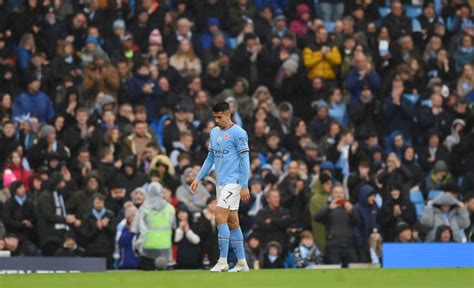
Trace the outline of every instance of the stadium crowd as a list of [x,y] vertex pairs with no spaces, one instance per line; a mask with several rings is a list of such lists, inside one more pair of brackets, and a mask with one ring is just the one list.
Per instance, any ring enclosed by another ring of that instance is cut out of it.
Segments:
[[157,255],[164,255],[179,268],[196,269],[215,264],[219,255],[214,214],[216,206],[214,173],[206,177],[194,196],[189,187],[207,154],[210,129],[214,127],[211,105],[222,100],[230,103],[233,121],[248,131],[251,150],[250,203],[242,203],[239,212],[246,237],[246,254],[251,268],[312,267],[319,264],[380,263],[382,242],[466,242],[474,240],[474,26],[473,1],[299,0],[0,0],[0,114],[1,119],[0,162],[4,185],[0,193],[0,250],[9,250],[13,256],[106,256],[108,268],[152,268]]

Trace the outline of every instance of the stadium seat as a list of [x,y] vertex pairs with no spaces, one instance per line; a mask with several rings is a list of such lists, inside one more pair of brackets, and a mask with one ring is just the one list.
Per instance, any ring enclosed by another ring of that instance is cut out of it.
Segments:
[[285,268],[295,268],[295,257],[294,253],[289,253],[286,259],[285,260],[284,265],[285,263]]
[[330,34],[334,33],[334,23],[329,21],[325,21],[324,24],[324,25],[326,28],[329,34],[330,32]]
[[434,199],[442,193],[444,192],[441,190],[431,190],[430,192],[429,190],[428,199],[428,200],[432,200]]
[[420,219],[422,217],[424,206],[424,199],[423,195],[421,191],[416,191],[414,192],[410,192],[410,200],[414,205],[416,210],[417,218],[418,219]]
[[416,18],[422,14],[422,7],[418,6],[406,6],[405,9],[405,14],[408,18],[412,19]]
[[388,15],[391,11],[392,10],[388,7],[379,7],[378,9],[380,14],[382,18]]
[[228,40],[229,45],[231,49],[235,49],[237,46],[237,39],[234,37],[229,37]]

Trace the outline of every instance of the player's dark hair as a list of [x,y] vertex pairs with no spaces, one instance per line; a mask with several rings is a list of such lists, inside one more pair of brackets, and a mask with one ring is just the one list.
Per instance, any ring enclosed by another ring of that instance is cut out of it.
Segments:
[[230,109],[229,104],[226,102],[219,102],[213,106],[213,112],[217,113],[218,112],[222,112],[229,111]]

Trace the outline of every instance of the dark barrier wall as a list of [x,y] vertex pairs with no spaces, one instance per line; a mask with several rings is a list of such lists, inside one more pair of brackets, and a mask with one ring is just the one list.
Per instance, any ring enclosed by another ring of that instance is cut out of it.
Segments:
[[55,257],[12,257],[8,258],[0,258],[0,274],[36,273],[68,273],[91,272],[101,272],[106,270],[106,262],[105,258],[77,258]]
[[383,268],[437,268],[460,267],[474,267],[474,243],[415,243],[411,244],[383,244]]

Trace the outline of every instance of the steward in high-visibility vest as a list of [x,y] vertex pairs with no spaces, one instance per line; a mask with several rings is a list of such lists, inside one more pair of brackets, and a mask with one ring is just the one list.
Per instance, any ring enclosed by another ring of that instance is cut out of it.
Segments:
[[159,257],[164,257],[168,262],[172,262],[172,232],[176,224],[175,208],[165,200],[163,198],[163,188],[161,184],[157,183],[151,183],[148,187],[143,205],[140,208],[131,227],[131,231],[137,235],[134,244],[134,248],[140,255],[143,268],[149,270],[146,268],[154,269],[154,260]]

